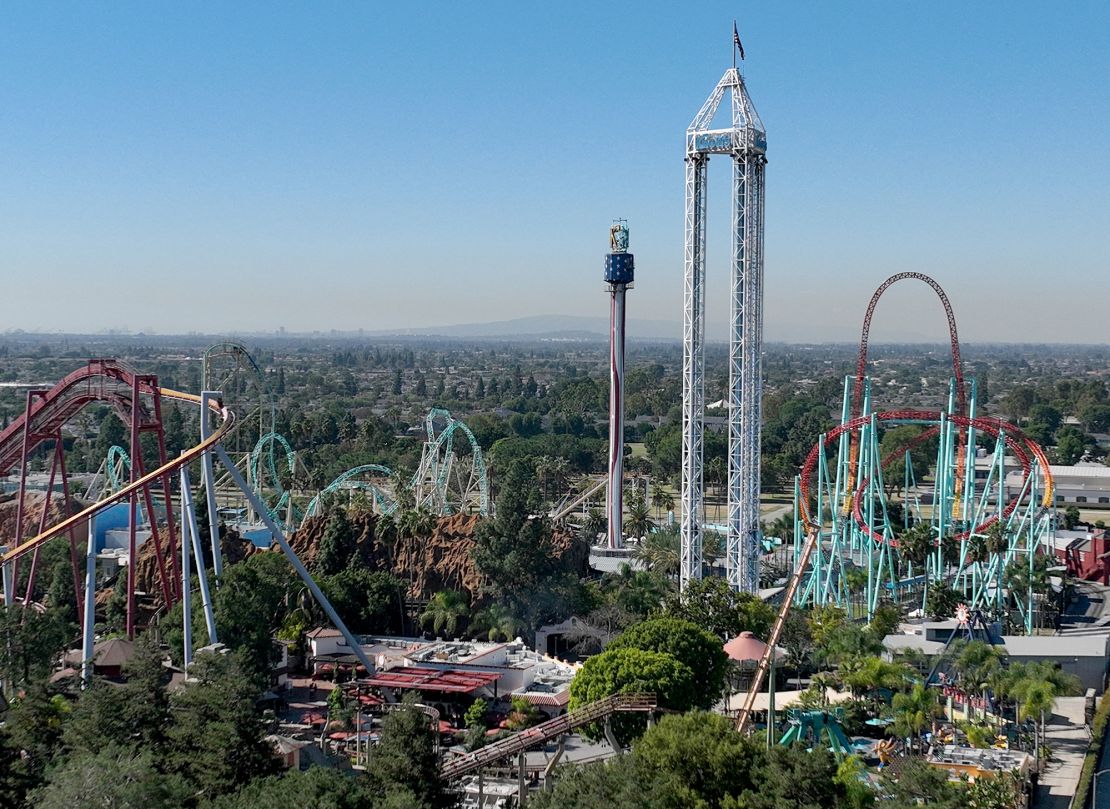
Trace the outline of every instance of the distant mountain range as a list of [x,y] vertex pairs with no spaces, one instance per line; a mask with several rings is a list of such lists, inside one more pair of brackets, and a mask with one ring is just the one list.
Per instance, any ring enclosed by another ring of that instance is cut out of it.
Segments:
[[[608,340],[609,322],[606,318],[568,315],[539,315],[492,322],[382,330],[367,332],[367,336],[435,336],[459,338],[581,340],[587,341]],[[629,319],[626,325],[627,336],[631,339],[659,341],[678,341],[681,336],[681,323],[664,321]]]
[[[608,341],[609,323],[606,318],[568,315],[539,315],[489,322],[367,331],[364,335],[374,337],[410,336],[430,336],[461,339],[541,340]],[[804,343],[857,343],[859,338],[857,327],[845,326],[818,326],[810,323],[777,321],[765,323],[765,339],[769,342]],[[668,342],[678,342],[681,338],[682,327],[680,321],[649,320],[629,318],[626,325],[629,340]],[[882,343],[939,343],[941,336],[917,331],[911,327],[880,335]],[[712,342],[727,341],[727,322],[723,316],[707,323],[707,337]]]

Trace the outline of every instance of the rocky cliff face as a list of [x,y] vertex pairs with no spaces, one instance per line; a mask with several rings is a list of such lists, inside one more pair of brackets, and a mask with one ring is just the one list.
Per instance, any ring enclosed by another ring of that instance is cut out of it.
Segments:
[[[471,556],[480,518],[474,515],[456,515],[440,518],[432,535],[428,537],[404,537],[392,544],[382,539],[376,530],[378,517],[366,514],[352,517],[352,524],[357,536],[357,543],[363,563],[372,570],[385,570],[410,583],[409,598],[428,599],[441,590],[455,590],[466,593],[473,598],[478,595],[482,585],[481,576]],[[325,531],[326,518],[311,518],[304,526],[293,534],[291,544],[300,558],[310,565]],[[554,539],[555,552],[569,568],[585,573],[589,549],[571,535],[556,532]]]
[[[37,535],[45,494],[40,492],[28,492],[25,497],[24,512],[22,516],[22,531],[16,531],[16,523],[18,506],[16,493],[0,494],[0,544],[14,545],[18,536],[27,539]],[[51,500],[46,522],[47,527],[60,523],[67,515],[61,504],[61,495],[55,495]],[[73,531],[83,551],[87,533],[87,522],[81,522]],[[79,512],[83,508],[84,504],[72,499],[69,515]]]
[[[361,562],[369,569],[387,571],[409,583],[409,597],[416,600],[428,599],[441,590],[458,590],[473,598],[480,594],[482,578],[471,556],[480,518],[472,515],[457,515],[439,518],[431,537],[405,537],[393,542],[386,541],[377,530],[378,518],[370,513],[350,517]],[[153,542],[147,541],[139,549],[137,590],[146,593],[154,608],[161,603],[161,582]],[[311,568],[326,528],[327,518],[313,517],[290,535],[290,543],[301,560]],[[588,560],[588,546],[569,534],[555,532],[554,550],[567,569],[585,574]],[[233,530],[227,530],[222,543],[225,565],[233,565],[257,553],[281,552],[276,546],[271,550],[264,550],[243,539]],[[164,528],[161,536],[164,563],[168,572],[173,569],[165,547]]]

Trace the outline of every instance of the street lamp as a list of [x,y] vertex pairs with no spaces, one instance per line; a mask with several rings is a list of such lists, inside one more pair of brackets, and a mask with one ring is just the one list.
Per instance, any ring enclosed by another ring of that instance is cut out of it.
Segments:
[[1105,768],[1096,772],[1095,773],[1092,780],[1092,801],[1091,803],[1092,809],[1097,809],[1097,783],[1099,776],[1105,773],[1110,772],[1110,768]]

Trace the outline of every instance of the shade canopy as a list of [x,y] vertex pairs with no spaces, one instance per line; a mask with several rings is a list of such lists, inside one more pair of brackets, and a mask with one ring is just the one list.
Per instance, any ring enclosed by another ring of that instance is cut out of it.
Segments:
[[[737,662],[758,661],[763,657],[767,648],[767,644],[760,640],[751,631],[743,631],[736,637],[724,644],[724,650],[730,659]],[[776,652],[776,659],[781,658],[783,652],[780,650]]]

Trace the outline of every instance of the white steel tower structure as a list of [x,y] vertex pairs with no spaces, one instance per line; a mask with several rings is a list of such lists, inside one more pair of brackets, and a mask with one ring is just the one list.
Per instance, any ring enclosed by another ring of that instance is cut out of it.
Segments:
[[[754,593],[758,587],[761,389],[761,351],[762,333],[765,130],[749,96],[741,72],[734,66],[725,73],[686,131],[686,145],[683,364],[683,427],[681,501],[681,586],[702,575],[705,291],[706,206],[707,163],[711,154],[729,155],[732,161],[732,255],[730,299],[728,516],[726,558],[729,584],[736,589]],[[724,126],[714,125],[714,120],[726,97],[732,114]]]

